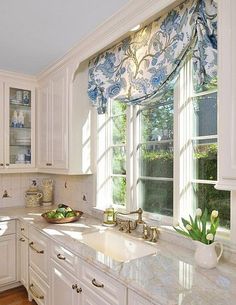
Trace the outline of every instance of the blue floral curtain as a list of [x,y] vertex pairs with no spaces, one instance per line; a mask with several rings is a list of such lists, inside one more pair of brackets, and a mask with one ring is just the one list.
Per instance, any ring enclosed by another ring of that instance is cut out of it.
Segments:
[[105,113],[107,105],[108,99],[115,99],[128,104],[144,104],[153,97],[157,100],[162,97],[173,84],[178,74],[188,55],[191,53],[193,60],[193,66],[197,76],[194,78],[196,90],[199,90],[217,78],[217,24],[216,20],[217,16],[217,8],[215,0],[187,0],[167,14],[159,18],[144,28],[125,39],[120,43],[91,60],[89,64],[89,71],[88,94],[92,102],[97,108],[98,113]]

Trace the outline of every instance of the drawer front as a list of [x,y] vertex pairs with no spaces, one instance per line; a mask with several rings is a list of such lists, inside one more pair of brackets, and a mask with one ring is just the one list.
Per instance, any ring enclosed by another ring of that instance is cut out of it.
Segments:
[[18,234],[22,234],[24,237],[28,238],[29,235],[28,230],[29,230],[28,228],[28,224],[26,222],[22,221],[18,221],[17,224],[17,230]]
[[41,233],[33,228],[30,228],[29,233],[29,263],[32,268],[44,281],[48,282],[49,275],[48,269],[49,249],[48,240],[46,236],[45,236]]
[[0,222],[0,236],[8,235],[11,234],[15,234],[16,230],[15,220],[8,220],[10,221],[6,221]]
[[127,298],[127,291],[126,287],[117,281],[90,265],[84,262],[80,261],[79,266],[79,271],[78,269],[79,274],[78,276],[85,285],[96,294],[99,294],[108,304],[113,305],[122,305],[126,304]]
[[75,270],[77,262],[77,256],[72,253],[68,250],[62,246],[57,244],[53,244],[51,248],[51,256],[53,259],[67,270],[71,271],[74,275],[76,273]]
[[29,273],[30,278],[29,283],[29,289],[28,291],[31,298],[35,300],[35,302],[39,305],[50,305],[49,300],[49,287],[36,273],[32,268],[30,268]]

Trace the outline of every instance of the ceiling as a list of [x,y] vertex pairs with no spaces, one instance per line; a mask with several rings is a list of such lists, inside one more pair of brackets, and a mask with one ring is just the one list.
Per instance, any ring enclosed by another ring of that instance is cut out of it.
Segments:
[[30,0],[0,0],[0,69],[34,75],[44,70],[47,66],[63,56],[69,50],[90,33],[94,31],[96,27],[114,14],[124,5],[129,1],[127,0]]

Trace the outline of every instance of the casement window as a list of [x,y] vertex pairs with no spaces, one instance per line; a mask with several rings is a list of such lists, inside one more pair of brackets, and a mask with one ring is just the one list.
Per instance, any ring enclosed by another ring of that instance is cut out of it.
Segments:
[[[221,226],[230,229],[230,192],[216,190],[214,186],[217,179],[217,93],[216,86],[206,88],[197,94],[193,89],[191,64],[187,63],[180,72],[179,78],[162,99],[153,104],[142,106],[128,106],[117,101],[110,100],[107,113],[98,116],[98,134],[99,138],[98,175],[97,205],[104,208],[112,204],[117,208],[132,210],[142,206],[147,216],[165,223],[173,224],[173,221],[192,214],[197,207],[210,210],[218,209],[221,221]],[[99,136],[99,130],[103,137]]]

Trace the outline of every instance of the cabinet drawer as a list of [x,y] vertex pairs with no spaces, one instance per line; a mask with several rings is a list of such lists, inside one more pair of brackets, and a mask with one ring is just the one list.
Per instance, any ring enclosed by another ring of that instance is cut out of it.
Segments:
[[48,282],[48,267],[49,249],[48,240],[46,236],[45,236],[34,228],[30,228],[29,233],[29,262],[30,266],[44,281]]
[[90,265],[84,262],[80,261],[79,264],[79,270],[78,268],[79,275],[78,275],[82,282],[86,285],[88,289],[92,290],[95,294],[99,294],[108,304],[113,305],[122,305],[126,304],[127,298],[127,291],[126,287],[117,281]]
[[76,274],[75,269],[77,261],[77,256],[72,253],[68,250],[62,246],[57,244],[53,244],[51,248],[51,256],[53,259],[67,270],[69,270],[73,273]]
[[28,224],[26,222],[22,221],[18,221],[17,224],[17,230],[18,234],[22,234],[24,237],[28,238]]
[[49,287],[36,273],[32,268],[30,268],[29,275],[30,275],[29,288],[29,294],[35,301],[38,305],[50,305],[49,302]]
[[6,221],[0,222],[0,236],[8,235],[11,234],[15,234],[16,230],[15,225],[15,220],[8,220],[10,221]]

